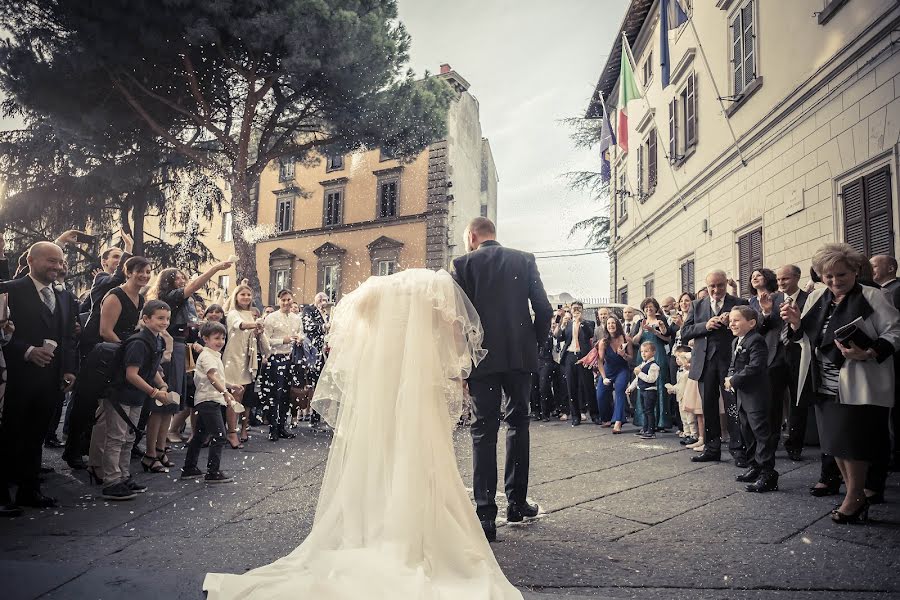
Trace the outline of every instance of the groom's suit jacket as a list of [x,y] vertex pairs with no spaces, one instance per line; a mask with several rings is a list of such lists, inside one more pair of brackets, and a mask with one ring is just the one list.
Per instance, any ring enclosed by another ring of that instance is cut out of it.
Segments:
[[502,247],[497,241],[485,241],[478,249],[453,260],[453,276],[472,302],[480,317],[484,331],[483,347],[488,350],[487,356],[471,374],[474,379],[480,376],[511,371],[537,372],[538,368],[538,346],[547,340],[553,311],[548,299],[533,254]]

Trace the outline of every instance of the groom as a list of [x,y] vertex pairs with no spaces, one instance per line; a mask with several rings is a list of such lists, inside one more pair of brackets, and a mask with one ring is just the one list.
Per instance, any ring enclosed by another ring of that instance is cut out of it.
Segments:
[[[472,399],[473,419],[471,426],[474,464],[473,485],[478,517],[489,542],[496,539],[497,440],[501,413],[501,392],[505,392],[507,400],[502,415],[508,426],[506,445],[505,490],[508,501],[507,520],[514,523],[537,515],[539,508],[526,502],[529,465],[529,405],[532,373],[538,371],[538,345],[545,341],[549,333],[552,311],[532,254],[502,247],[495,239],[496,229],[493,222],[483,216],[472,220],[465,232],[466,255],[453,259],[454,278],[472,302],[480,317],[484,331],[483,347],[488,350],[486,357],[471,374],[467,382]],[[535,316],[532,322],[531,309]]]

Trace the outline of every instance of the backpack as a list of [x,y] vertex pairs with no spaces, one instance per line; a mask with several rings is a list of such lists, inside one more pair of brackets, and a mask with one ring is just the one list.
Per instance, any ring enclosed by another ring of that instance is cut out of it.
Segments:
[[151,357],[155,350],[139,333],[128,338],[124,343],[108,342],[102,342],[96,345],[82,363],[79,376],[76,380],[76,391],[78,395],[90,398],[108,397],[109,388],[123,384],[125,380],[124,355],[129,344],[139,342],[146,345]]

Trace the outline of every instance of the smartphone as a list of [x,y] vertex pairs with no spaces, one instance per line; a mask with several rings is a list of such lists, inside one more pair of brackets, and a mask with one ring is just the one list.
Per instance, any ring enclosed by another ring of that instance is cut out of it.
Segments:
[[93,243],[97,239],[93,236],[83,232],[75,232],[75,241],[80,244],[86,244]]

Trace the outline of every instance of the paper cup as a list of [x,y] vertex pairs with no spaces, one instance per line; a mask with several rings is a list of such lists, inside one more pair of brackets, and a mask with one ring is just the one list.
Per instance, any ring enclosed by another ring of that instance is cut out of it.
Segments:
[[161,407],[165,405],[172,404],[176,405],[180,403],[180,396],[177,392],[171,391],[161,399],[158,397],[155,401],[156,405]]
[[43,339],[43,349],[51,351],[49,352],[54,353],[58,345],[56,341],[51,339]]
[[227,260],[227,262],[229,262],[236,263],[238,260],[238,256],[236,255],[230,255]]

